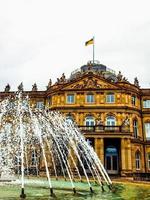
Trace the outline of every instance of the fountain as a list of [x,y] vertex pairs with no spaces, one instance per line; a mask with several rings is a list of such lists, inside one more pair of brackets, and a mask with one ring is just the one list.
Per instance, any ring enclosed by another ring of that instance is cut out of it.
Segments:
[[76,180],[83,181],[83,179],[87,181],[91,193],[93,193],[92,182],[98,183],[102,191],[104,191],[104,185],[107,185],[110,190],[112,187],[112,183],[107,173],[97,155],[94,151],[92,147],[88,144],[76,125],[68,120],[58,112],[54,111],[47,111],[47,109],[37,109],[30,106],[30,99],[21,92],[17,92],[15,96],[8,97],[0,103],[0,180],[3,181],[6,179],[6,173],[8,181],[14,179],[14,177],[21,176],[21,191],[20,198],[26,198],[25,189],[25,176],[29,176],[31,174],[35,174],[38,176],[42,176],[46,175],[48,182],[50,194],[52,197],[54,194],[52,177],[59,181],[59,177],[64,177],[64,180],[69,179],[71,187],[74,193],[76,193],[76,189],[75,184]]

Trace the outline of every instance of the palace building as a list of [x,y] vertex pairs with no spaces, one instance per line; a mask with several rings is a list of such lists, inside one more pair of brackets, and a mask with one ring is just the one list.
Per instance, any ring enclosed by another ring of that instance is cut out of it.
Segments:
[[[38,91],[36,84],[34,84],[31,91],[22,91],[26,94],[28,94],[31,100],[31,106],[40,108],[44,107],[49,110],[57,110],[64,114],[67,120],[74,121],[86,138],[89,144],[92,145],[105,167],[108,173],[113,175],[117,174],[123,176],[131,176],[137,173],[150,173],[150,89],[144,89],[140,88],[137,78],[136,77],[133,84],[131,83],[119,72],[117,76],[114,71],[101,64],[98,62],[93,63],[89,61],[88,63],[72,73],[68,79],[62,73],[62,77],[58,78],[56,83],[52,84],[51,79],[49,82],[46,91]],[[0,98],[1,100],[12,93],[9,85],[7,85],[4,92],[0,92]],[[23,90],[23,85],[21,84],[18,89]]]

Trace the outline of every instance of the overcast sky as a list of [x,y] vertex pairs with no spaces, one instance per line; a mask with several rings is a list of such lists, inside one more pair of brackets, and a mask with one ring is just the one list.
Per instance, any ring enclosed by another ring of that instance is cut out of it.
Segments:
[[88,60],[92,59],[92,45],[85,47],[85,42],[95,36],[95,59],[101,61],[99,62],[115,70],[117,74],[119,70],[132,82],[137,75],[142,88],[150,87],[150,0],[140,0],[0,0],[0,90],[3,90],[8,82],[11,86],[12,90],[16,90],[17,86],[23,81],[25,90],[31,90],[33,83],[36,82],[40,90],[44,90],[50,78],[55,82],[57,77],[60,77],[63,72],[68,77],[72,71],[87,63]]

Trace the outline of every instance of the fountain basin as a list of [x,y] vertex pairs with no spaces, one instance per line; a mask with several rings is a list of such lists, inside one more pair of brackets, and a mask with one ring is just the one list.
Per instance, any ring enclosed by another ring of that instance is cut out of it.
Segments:
[[[115,188],[115,192],[109,191],[108,190],[106,186],[105,188],[105,192],[101,192],[100,188],[96,184],[92,183],[92,187],[94,191],[95,192],[91,194],[91,193],[88,186],[86,182],[81,182],[83,183],[76,182],[75,184],[77,193],[73,195],[73,191],[70,187],[70,183],[71,182],[62,180],[62,179],[57,181],[53,179],[52,178],[52,182],[54,187],[54,194],[56,195],[57,199],[58,200],[81,200],[85,199],[90,200],[92,199],[97,200],[116,200],[146,199],[150,199],[150,185],[145,185],[133,183],[115,183],[113,184]],[[31,199],[38,200],[45,200],[52,199],[54,198],[49,196],[49,190],[48,185],[46,180],[34,178],[29,178],[31,179],[25,179],[25,185],[26,183],[25,191],[27,195],[27,199],[33,200]],[[16,198],[17,200],[20,193],[20,182],[19,180],[8,183],[0,183],[0,199],[10,198],[15,200]]]

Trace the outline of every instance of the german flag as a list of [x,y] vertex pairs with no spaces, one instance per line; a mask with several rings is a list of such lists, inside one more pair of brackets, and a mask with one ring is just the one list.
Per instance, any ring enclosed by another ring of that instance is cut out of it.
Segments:
[[94,44],[94,38],[91,39],[85,42],[85,46],[87,46],[93,44]]

